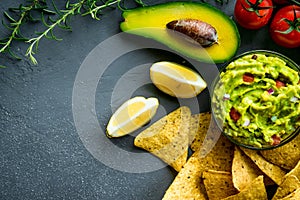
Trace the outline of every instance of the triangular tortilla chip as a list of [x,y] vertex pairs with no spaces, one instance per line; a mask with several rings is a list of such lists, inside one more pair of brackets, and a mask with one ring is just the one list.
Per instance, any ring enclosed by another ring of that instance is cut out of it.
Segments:
[[[236,189],[241,190],[246,187],[255,179],[260,175],[264,175],[264,174],[249,157],[244,154],[238,147],[235,147],[233,162],[232,167],[232,171],[233,183]],[[271,185],[275,184],[271,179],[266,176],[265,175],[264,180],[264,181],[266,185]]]
[[191,157],[178,174],[175,179],[166,192],[164,196],[163,200],[191,199],[195,199],[204,200],[208,199],[204,186],[203,182],[201,178],[203,172],[210,169],[214,170],[225,171],[230,172],[232,163],[234,145],[226,138],[223,136],[221,136],[217,143],[209,154],[205,158],[200,158],[200,152],[198,151],[193,153]]
[[191,149],[194,151],[197,151],[201,146],[203,142],[210,124],[211,117],[211,113],[209,112],[205,112],[203,113],[192,115],[191,120],[190,130],[189,139],[191,145]]
[[263,176],[258,176],[254,181],[241,191],[237,194],[223,199],[224,200],[268,200],[267,195],[265,187],[263,180]]
[[300,198],[300,188],[296,190],[287,196],[283,198],[279,199],[282,200],[299,200]]
[[295,190],[300,189],[300,183],[299,179],[295,176],[293,175],[289,175],[291,176],[287,176],[282,183],[277,189],[275,194],[272,199],[273,200],[278,200],[282,198],[287,196],[295,191]]
[[186,163],[188,154],[188,135],[190,119],[191,113],[188,107],[183,106],[177,109],[161,119],[156,122],[137,136],[134,141],[134,145],[138,147],[142,148],[150,152],[161,159],[176,170],[176,171],[180,171],[183,165]]
[[294,167],[290,172],[285,175],[287,176],[293,175],[296,176],[300,181],[300,160],[299,160],[296,166],[295,165],[295,169]]
[[[204,170],[203,171],[207,170],[211,170],[226,171],[231,172],[231,168],[232,164],[234,149],[234,144],[228,140],[225,136],[221,135],[220,135],[215,144],[215,147],[214,145],[208,153],[204,158],[202,155],[201,149],[197,150],[194,154],[199,158],[202,164]],[[217,138],[213,138],[213,140],[215,139]]]
[[268,161],[281,167],[285,169],[291,170],[295,167],[297,163],[300,159],[300,133],[298,136],[288,143],[280,147],[270,150],[265,150],[260,152],[263,157]]
[[192,156],[184,166],[178,174],[175,179],[166,192],[162,200],[188,199],[207,200],[208,198],[203,184],[201,179],[202,171],[202,167],[200,161],[197,157],[193,156]]
[[232,180],[232,176],[230,172],[219,171],[211,170],[207,170],[209,171],[204,171],[202,176],[205,187],[209,200],[218,200],[232,195],[237,194],[237,190],[234,188]]
[[248,149],[244,148],[241,148],[248,157],[257,165],[259,169],[263,172],[269,177],[278,185],[280,185],[282,182],[284,176],[287,173],[278,166],[268,162],[262,156],[258,154],[258,151]]

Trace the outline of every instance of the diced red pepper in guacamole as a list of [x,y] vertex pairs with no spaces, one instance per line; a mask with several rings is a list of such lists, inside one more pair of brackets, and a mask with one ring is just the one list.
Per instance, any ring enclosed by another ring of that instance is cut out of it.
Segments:
[[275,135],[273,135],[272,138],[273,142],[272,143],[273,146],[279,145],[281,141],[281,138],[279,136]]
[[276,80],[276,87],[279,88],[284,87],[287,85],[285,83],[279,80]]
[[241,116],[241,114],[233,107],[232,107],[229,114],[230,114],[231,119],[235,122],[239,121],[238,120]]
[[243,76],[243,81],[245,82],[249,82],[250,83],[254,81],[254,75],[250,73],[245,73]]

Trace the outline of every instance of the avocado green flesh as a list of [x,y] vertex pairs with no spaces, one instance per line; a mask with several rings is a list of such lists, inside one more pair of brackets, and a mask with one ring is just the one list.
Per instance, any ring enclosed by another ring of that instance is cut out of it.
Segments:
[[[163,4],[129,10],[123,12],[124,21],[119,25],[122,31],[141,36],[153,39],[166,45],[170,48],[185,56],[201,61],[212,63],[221,63],[226,61],[235,55],[240,43],[240,37],[235,23],[225,14],[215,8],[205,4],[190,2],[172,2]],[[173,20],[177,20],[179,19],[197,19],[210,24],[217,30],[218,39],[218,43],[212,45],[212,46],[203,48],[199,45],[196,45],[187,40],[181,34],[177,34],[166,28],[166,24]]]
[[[270,146],[273,142],[273,136],[279,137],[282,140],[287,137],[300,126],[300,91],[299,76],[298,72],[288,67],[284,61],[279,58],[270,56],[266,56],[262,54],[256,54],[257,60],[253,59],[251,54],[240,58],[231,63],[226,67],[226,71],[220,74],[220,81],[215,88],[214,95],[212,101],[217,107],[213,109],[215,115],[222,124],[224,133],[228,135],[243,144],[258,147]],[[233,106],[239,113],[241,117],[235,122],[230,115],[230,111]],[[246,82],[242,77],[246,74],[251,74],[255,77],[253,82]],[[278,88],[275,81],[279,79],[283,81],[287,86]],[[224,94],[228,98],[224,100]]]

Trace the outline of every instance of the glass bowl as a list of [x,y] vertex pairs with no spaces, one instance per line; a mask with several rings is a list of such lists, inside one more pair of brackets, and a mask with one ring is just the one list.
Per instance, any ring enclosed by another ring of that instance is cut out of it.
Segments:
[[300,87],[299,74],[300,68],[294,61],[283,55],[272,51],[262,50],[253,50],[242,54],[235,57],[225,64],[220,70],[220,74],[213,82],[211,90],[211,108],[214,119],[224,135],[235,144],[244,147],[255,150],[263,150],[272,149],[284,145],[293,139],[300,131]]

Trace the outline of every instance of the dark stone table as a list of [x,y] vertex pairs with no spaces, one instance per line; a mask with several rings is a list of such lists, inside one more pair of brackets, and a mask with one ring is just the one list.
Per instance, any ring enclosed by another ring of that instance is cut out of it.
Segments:
[[[74,90],[82,85],[76,77],[82,65],[88,65],[84,61],[92,50],[99,44],[120,32],[118,23],[122,20],[120,11],[116,9],[108,9],[99,21],[86,17],[75,16],[71,20],[72,32],[55,29],[55,34],[64,40],[59,42],[43,39],[40,44],[36,55],[39,65],[32,65],[24,56],[27,45],[19,42],[14,43],[13,50],[24,59],[19,61],[2,54],[0,56],[0,65],[5,65],[6,69],[0,69],[0,188],[0,199],[14,200],[21,199],[113,199],[161,199],[176,173],[152,157],[154,168],[149,167],[152,163],[142,163],[136,168],[131,168],[126,159],[111,153],[110,149],[103,149],[102,154],[95,149],[95,141],[102,145],[109,144],[134,155],[141,151],[133,147],[133,136],[127,136],[123,138],[111,140],[100,141],[96,133],[92,136],[81,134],[78,126],[84,127],[90,124],[80,125],[76,124],[76,107],[74,100]],[[127,95],[160,95],[160,100],[163,107],[160,114],[170,111],[178,106],[178,102],[156,90],[153,85],[147,84],[137,88],[133,93],[123,91],[124,96],[117,95],[112,103],[113,90],[122,76],[136,66],[171,58],[176,61],[183,61],[180,56],[174,57],[173,53],[148,48],[137,51],[133,51],[121,56],[108,66],[96,83],[94,107],[88,104],[81,107],[89,109],[90,115],[99,119],[99,124],[103,131],[108,120],[116,106],[122,102]],[[241,46],[238,53],[254,49],[264,49],[273,50],[287,55],[299,64],[300,63],[299,48],[291,50],[276,46],[269,37],[267,27],[257,31],[250,31],[239,27],[241,38]],[[229,4],[220,5],[211,0],[212,4],[220,8],[228,15],[232,17],[234,1],[229,0]],[[1,13],[10,7],[17,6],[25,1],[2,0],[0,4]],[[204,91],[198,99],[204,99],[198,109],[203,110],[209,110],[208,91]],[[33,28],[43,31],[43,25],[23,27],[24,34],[32,34]],[[145,74],[136,74],[143,71],[132,71],[123,81],[130,80],[130,75],[135,75],[142,80]],[[1,25],[0,32],[0,37],[4,37],[7,32]],[[63,1],[57,1],[58,8],[63,8]],[[100,52],[99,56],[104,63],[106,57]],[[109,157],[108,161],[101,161],[102,157]],[[98,130],[95,126],[88,131]],[[119,83],[120,93],[123,87]],[[118,159],[117,163],[110,163]]]

